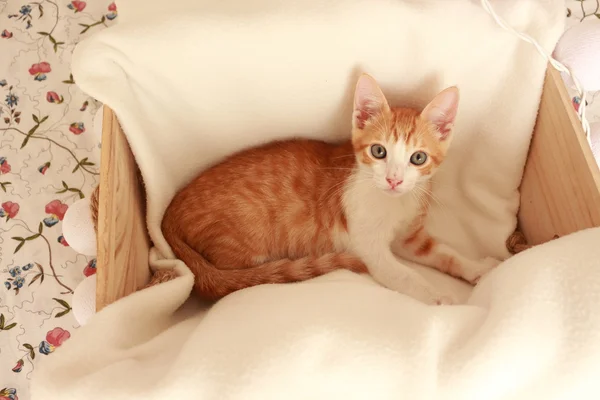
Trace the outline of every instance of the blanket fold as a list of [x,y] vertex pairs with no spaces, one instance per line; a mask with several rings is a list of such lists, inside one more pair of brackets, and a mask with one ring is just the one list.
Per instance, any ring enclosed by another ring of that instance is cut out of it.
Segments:
[[[367,278],[342,271],[299,284],[260,286],[231,294],[206,312],[191,299],[181,310],[172,300],[174,292],[190,289],[183,277],[130,296],[100,312],[38,370],[32,385],[33,399],[129,399],[133,398],[222,399],[405,399],[597,399],[600,389],[597,375],[600,364],[600,246],[600,227],[559,239],[516,255],[483,279],[464,306],[431,307],[380,287]],[[154,295],[163,297],[162,308],[145,317],[140,304],[155,304]]]

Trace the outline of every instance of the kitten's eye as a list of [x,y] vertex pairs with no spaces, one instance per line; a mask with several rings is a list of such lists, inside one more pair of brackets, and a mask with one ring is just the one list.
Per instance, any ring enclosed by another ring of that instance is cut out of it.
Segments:
[[426,162],[427,158],[428,157],[426,153],[422,151],[418,151],[414,153],[413,153],[410,159],[411,163],[418,166],[423,164]]
[[386,148],[379,144],[375,144],[371,146],[370,150],[373,157],[377,159],[383,159],[386,157],[387,153]]

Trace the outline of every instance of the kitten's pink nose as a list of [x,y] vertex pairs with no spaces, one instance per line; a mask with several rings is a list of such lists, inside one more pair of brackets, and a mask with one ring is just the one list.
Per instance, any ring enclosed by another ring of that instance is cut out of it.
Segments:
[[394,189],[401,184],[402,184],[403,180],[401,180],[390,178],[386,178],[386,180],[392,189]]

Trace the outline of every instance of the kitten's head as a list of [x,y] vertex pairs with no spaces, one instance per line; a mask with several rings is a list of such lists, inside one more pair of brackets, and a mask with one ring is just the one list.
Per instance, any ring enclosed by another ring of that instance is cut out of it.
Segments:
[[371,174],[376,187],[391,195],[400,195],[411,191],[418,183],[428,180],[437,169],[445,157],[451,138],[453,125],[457,112],[460,91],[455,87],[447,88],[436,96],[421,112],[406,108],[391,108],[375,80],[364,73],[357,83],[354,100],[352,142],[360,168]]

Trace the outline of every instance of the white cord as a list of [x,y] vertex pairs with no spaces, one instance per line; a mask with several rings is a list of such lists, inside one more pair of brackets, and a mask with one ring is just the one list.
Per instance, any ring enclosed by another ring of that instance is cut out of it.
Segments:
[[580,100],[579,108],[577,112],[587,139],[590,143],[590,125],[585,116],[586,106],[586,92],[579,81],[570,70],[568,67],[556,60],[542,48],[542,47],[537,41],[527,34],[517,31],[509,25],[495,12],[488,0],[480,0],[483,7],[494,19],[502,28],[512,33],[521,39],[533,45],[537,50],[555,69],[568,75],[573,81],[579,96]]

